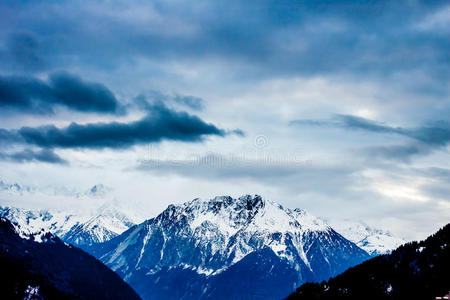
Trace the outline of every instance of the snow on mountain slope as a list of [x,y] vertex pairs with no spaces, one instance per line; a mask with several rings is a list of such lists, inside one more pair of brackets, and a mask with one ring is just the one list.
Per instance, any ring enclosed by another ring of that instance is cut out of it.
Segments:
[[70,228],[70,230],[62,234],[62,239],[70,243],[77,245],[89,245],[110,240],[135,225],[135,222],[128,216],[109,206],[102,206],[97,210],[96,214],[89,218],[88,220],[81,222]]
[[76,216],[59,211],[37,210],[29,210],[11,207],[0,207],[0,216],[10,220],[17,230],[23,234],[30,235],[43,231],[47,232],[51,232],[56,235],[62,235],[73,227],[81,222],[85,221],[89,218],[86,216]]
[[120,234],[131,227],[136,223],[129,217],[108,205],[104,205],[94,212],[83,213],[79,212],[70,214],[66,212],[57,210],[28,210],[19,208],[7,207],[0,207],[0,217],[6,218],[12,222],[18,232],[23,236],[37,236],[42,232],[50,232],[56,235],[65,241],[81,247],[108,240]]
[[349,240],[353,242],[363,249],[371,255],[387,254],[406,242],[404,239],[393,236],[390,232],[373,228],[361,222],[357,222],[348,220],[340,221],[331,222],[331,224],[335,230]]
[[[263,199],[259,196],[246,195],[236,199],[227,196],[223,196],[208,200],[195,199],[180,205],[171,205],[155,218],[146,221],[128,230],[118,237],[104,244],[100,244],[92,253],[118,273],[146,298],[159,297],[171,297],[167,294],[155,294],[157,289],[168,289],[178,293],[170,295],[176,298],[188,292],[187,298],[195,298],[215,290],[210,279],[220,274],[226,273],[230,267],[245,268],[245,264],[241,264],[244,258],[260,265],[271,264],[263,268],[265,274],[276,267],[293,271],[294,276],[289,286],[293,288],[302,282],[322,280],[337,274],[369,257],[367,253],[337,233],[323,221],[300,209],[291,210],[271,201]],[[181,280],[183,288],[169,285],[175,280]],[[192,275],[181,275],[177,272],[189,272],[198,273],[199,279]],[[201,289],[198,285],[201,281],[199,277],[208,279]],[[277,274],[272,274],[266,280],[279,279]],[[165,279],[169,286],[164,288],[159,281]],[[154,283],[152,290],[148,287]]]

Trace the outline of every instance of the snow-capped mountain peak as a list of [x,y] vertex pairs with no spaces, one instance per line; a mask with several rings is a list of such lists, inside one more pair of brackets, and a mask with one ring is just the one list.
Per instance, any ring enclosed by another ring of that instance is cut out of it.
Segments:
[[[220,273],[250,254],[267,248],[272,250],[275,255],[296,269],[306,269],[308,274],[313,273],[319,257],[326,255],[325,263],[331,272],[335,268],[333,261],[346,252],[352,253],[357,260],[363,259],[367,254],[352,243],[346,240],[323,221],[299,209],[292,210],[258,196],[245,195],[236,199],[228,196],[216,197],[210,200],[197,199],[178,205],[170,205],[159,215],[131,229],[112,241],[117,246],[101,255],[101,259],[114,270],[128,274],[132,269],[145,270],[146,274],[154,274],[165,268],[186,268],[209,276]],[[338,250],[341,254],[328,257],[327,250],[332,248],[346,248]],[[318,244],[322,245],[322,249],[317,249]]]
[[329,223],[342,235],[356,244],[367,252],[372,255],[377,255],[390,253],[390,252],[406,242],[406,240],[402,238],[393,235],[388,231],[371,227],[363,222],[359,221],[344,220],[342,221],[334,221]]
[[[264,199],[258,195],[252,196],[246,195],[236,199],[226,196],[219,196],[207,201],[198,198],[177,206],[171,205],[157,217],[149,222],[170,231],[174,228],[181,226],[186,235],[190,235],[204,243],[204,247],[211,250],[211,256],[218,254],[222,257],[226,256],[232,265],[248,254],[264,246],[271,248],[278,256],[289,257],[293,255],[300,255],[304,263],[309,266],[309,262],[302,248],[302,239],[304,235],[320,232],[325,234],[333,230],[325,222],[301,209],[291,210],[269,200]],[[206,270],[202,266],[202,272],[211,273],[223,269],[212,267]],[[260,240],[258,244],[252,245],[252,239],[257,236]],[[291,249],[285,244],[288,237]]]
[[222,233],[226,235],[232,235],[241,230],[251,230],[263,232],[286,232],[309,231],[326,231],[331,229],[324,221],[309,214],[305,210],[284,208],[280,205],[272,201],[263,199],[260,195],[253,196],[246,195],[233,200],[230,196],[219,196],[207,201],[198,198],[177,206],[171,205],[162,213],[155,220],[163,225],[169,225],[184,219],[185,218],[191,230],[195,231],[199,226],[211,224],[216,227]]

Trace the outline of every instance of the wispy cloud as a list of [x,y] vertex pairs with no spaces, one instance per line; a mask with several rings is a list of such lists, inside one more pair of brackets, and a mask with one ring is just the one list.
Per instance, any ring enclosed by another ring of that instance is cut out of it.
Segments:
[[368,131],[368,132],[381,133],[396,134],[408,137],[422,143],[435,146],[446,146],[450,141],[450,125],[444,121],[435,122],[433,125],[414,128],[407,128],[391,126],[371,120],[360,117],[349,115],[337,115],[333,118],[324,120],[312,120],[304,119],[291,121],[290,124],[294,126],[319,126],[336,127],[346,129]]
[[313,163],[294,153],[290,154],[260,153],[256,156],[243,154],[229,155],[210,153],[209,154],[179,159],[166,159],[150,158],[139,162],[135,169],[139,171],[160,175],[169,175],[173,174],[198,178],[205,180],[216,180],[222,182],[242,182],[242,180],[252,180],[283,189],[294,190],[299,193],[307,193],[319,190],[345,194],[356,181],[352,183],[354,174],[360,171],[359,167],[339,165],[324,165]]
[[436,122],[432,125],[413,128],[407,128],[389,125],[360,117],[349,115],[337,115],[330,119],[320,120],[303,119],[290,121],[291,126],[323,126],[333,128],[340,128],[350,130],[356,130],[383,134],[400,135],[411,139],[411,143],[404,145],[386,145],[369,147],[364,150],[369,156],[383,158],[405,162],[409,162],[412,156],[428,154],[434,150],[446,147],[450,142],[450,126],[447,122],[443,121]]

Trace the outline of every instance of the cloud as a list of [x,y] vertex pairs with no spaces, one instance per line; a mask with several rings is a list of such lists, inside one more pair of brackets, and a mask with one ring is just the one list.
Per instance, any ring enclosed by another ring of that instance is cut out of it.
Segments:
[[8,54],[12,61],[18,66],[19,66],[25,70],[35,71],[44,69],[47,64],[44,59],[41,55],[40,45],[35,35],[29,33],[21,32],[17,32],[8,36],[6,43]]
[[46,163],[55,164],[67,165],[69,163],[58,155],[51,150],[47,149],[43,149],[39,151],[35,151],[27,149],[25,150],[13,153],[0,153],[0,160],[12,161],[21,163],[30,162],[42,162]]
[[423,187],[425,193],[426,193],[431,197],[437,199],[442,199],[450,204],[450,200],[447,198],[450,193],[450,188],[448,184],[450,180],[450,169],[433,167],[432,168],[422,169],[418,170],[419,175],[429,179]]
[[381,133],[401,133],[404,131],[400,128],[397,128],[389,126],[364,118],[351,115],[336,115],[330,119],[320,120],[302,119],[290,121],[290,125],[309,126],[339,127],[341,128],[350,129],[362,130]]
[[22,139],[16,132],[9,130],[1,128],[0,129],[0,141],[2,141],[2,143],[0,143],[0,147],[6,147],[15,144],[20,144],[22,141]]
[[382,133],[397,133],[402,134],[404,130],[400,128],[391,127],[371,120],[360,117],[349,115],[336,115],[336,122],[346,128],[351,129],[357,129],[375,132]]
[[141,94],[134,98],[134,103],[140,108],[145,110],[152,107],[153,103],[162,103],[166,104],[172,103],[183,106],[183,107],[187,107],[193,110],[199,111],[203,110],[205,105],[203,99],[199,97],[186,95],[182,95],[178,94],[172,95],[166,94],[156,90],[152,90],[145,93]]
[[420,30],[440,33],[445,34],[449,34],[450,20],[450,4],[436,11],[434,11],[426,15],[415,27]]
[[114,94],[102,84],[83,81],[80,77],[66,73],[52,73],[46,82],[34,77],[14,76],[0,76],[0,110],[10,110],[38,114],[53,114],[55,106],[62,106],[72,110],[84,112],[111,113],[122,113],[121,107]]
[[[243,69],[248,72],[240,78],[280,75],[312,75],[336,73],[373,76],[381,79],[404,72],[408,73],[419,70],[437,82],[438,89],[445,91],[448,80],[448,60],[449,46],[445,34],[426,34],[417,30],[417,25],[430,15],[434,16],[446,8],[445,3],[424,1],[375,2],[358,5],[347,2],[331,3],[302,2],[282,3],[270,1],[245,2],[228,0],[226,5],[211,3],[207,5],[185,1],[171,3],[158,1],[144,4],[131,1],[124,3],[105,3],[78,6],[71,2],[60,2],[57,6],[46,2],[19,2],[13,3],[6,1],[2,8],[12,21],[4,24],[4,30],[9,32],[23,28],[46,40],[46,55],[58,63],[72,66],[81,64],[95,68],[111,70],[122,64],[137,63],[134,59],[143,58],[159,63],[173,63],[183,65],[188,71],[192,63],[201,61],[220,62],[218,72],[234,69],[238,75]],[[446,28],[433,26],[433,33],[438,33]],[[95,29],[88,24],[96,24]],[[21,14],[11,13],[20,10]]]
[[214,153],[179,159],[148,159],[139,162],[135,169],[141,171],[161,175],[177,174],[183,177],[196,178],[203,180],[215,180],[221,182],[229,181],[241,184],[243,180],[258,182],[284,190],[293,190],[299,193],[305,193],[321,191],[326,191],[335,194],[345,194],[352,184],[356,183],[353,175],[359,171],[358,167],[335,165],[320,165],[304,159],[298,155],[276,155],[272,153],[260,154],[255,157],[240,155],[226,155]]
[[312,120],[304,119],[291,121],[289,125],[300,126],[317,126],[336,127],[346,129],[368,131],[368,132],[396,134],[408,137],[422,143],[434,146],[446,146],[450,141],[450,126],[448,122],[442,121],[436,122],[432,125],[414,128],[406,128],[390,126],[360,117],[349,115],[336,115],[334,118],[325,120]]
[[391,126],[371,120],[360,117],[349,115],[337,115],[331,119],[321,120],[314,120],[304,119],[291,121],[289,125],[298,126],[314,126],[346,129],[351,130],[357,130],[383,134],[393,134],[407,137],[413,140],[411,143],[404,145],[387,145],[364,148],[365,154],[372,158],[379,158],[400,161],[408,164],[413,156],[430,154],[433,150],[445,147],[450,143],[450,125],[444,121],[435,122],[431,125],[414,128],[407,128]]
[[104,148],[119,149],[127,148],[136,145],[148,143],[155,143],[167,140],[189,142],[198,142],[203,140],[207,136],[224,136],[232,132],[228,132],[202,120],[195,115],[191,115],[185,112],[180,112],[172,110],[162,104],[152,106],[145,117],[139,120],[128,123],[115,122],[105,123],[101,123],[79,124],[74,122],[64,128],[58,128],[52,125],[37,127],[23,127],[17,130],[0,130],[0,138],[4,138],[4,142],[28,144],[44,148],[79,148],[100,149]]
[[[205,151],[240,151],[241,146],[253,145],[252,136],[261,132],[272,137],[270,146],[282,149],[304,148],[309,158],[324,163],[344,164],[341,169],[325,168],[318,170],[304,166],[278,166],[244,162],[215,168],[193,167],[188,163],[177,166],[162,166],[150,175],[139,174],[145,188],[137,190],[134,175],[125,189],[145,198],[148,182],[154,181],[154,190],[166,204],[187,196],[249,189],[273,196],[274,200],[300,205],[317,205],[317,211],[346,215],[353,209],[383,222],[387,218],[404,217],[410,220],[405,228],[428,230],[435,220],[447,215],[433,203],[417,207],[415,211],[431,215],[422,219],[406,215],[410,204],[398,205],[397,212],[389,211],[395,201],[371,192],[371,187],[360,170],[368,167],[384,169],[390,174],[393,167],[405,167],[414,158],[431,153],[420,165],[441,165],[448,153],[434,153],[448,144],[446,124],[423,124],[424,120],[446,120],[449,110],[449,51],[447,18],[448,4],[444,1],[366,1],[363,5],[347,1],[331,2],[299,1],[235,1],[220,2],[164,1],[98,1],[82,4],[71,1],[0,1],[0,74],[23,74],[22,78],[34,79],[48,87],[52,86],[50,78],[40,77],[58,70],[67,70],[101,82],[126,100],[148,89],[181,91],[179,100],[174,93],[161,100],[167,107],[190,111],[189,116],[203,107],[200,130],[185,139],[222,136],[231,133],[223,129],[234,126],[247,129],[248,139],[215,139],[207,144],[179,146],[177,142],[158,145],[170,156],[180,148],[187,153]],[[0,150],[12,150],[16,147],[52,149],[67,148],[101,149],[115,145],[122,148],[149,141],[180,140],[159,118],[137,117],[139,108],[152,114],[155,102],[145,107],[130,106],[128,121],[84,124],[87,116],[70,126],[21,128],[25,124],[44,124],[41,117],[5,118],[0,134]],[[107,174],[119,182],[127,179],[110,166],[111,158],[88,152],[77,155],[106,169],[96,174],[91,169],[75,174],[76,165],[58,172],[19,164],[14,168],[4,168],[4,173],[26,175],[30,180],[95,181],[99,174]],[[283,127],[285,120],[295,114],[311,115],[336,111],[348,111],[364,107],[387,120],[397,116],[413,125],[402,127],[349,116],[342,116],[324,120],[310,120],[302,125],[340,128],[318,136],[313,132],[299,136]],[[70,107],[64,104],[25,97],[24,105],[0,106],[0,116],[12,110],[46,114]],[[138,135],[136,128],[161,125],[161,135],[146,129]],[[134,157],[125,152],[123,162],[124,168],[134,163]],[[175,181],[159,180],[166,173],[174,174]],[[445,191],[437,189],[447,183],[443,180],[432,190],[443,195]],[[188,95],[204,97],[207,102],[188,99]],[[409,185],[414,175],[397,185]],[[357,154],[347,149],[357,146]],[[150,204],[153,208],[159,206],[157,201]]]
[[410,163],[413,156],[426,155],[432,152],[432,148],[425,145],[419,144],[412,144],[410,145],[401,145],[381,146],[369,147],[364,149],[363,152],[372,160],[377,158],[394,161],[397,161],[405,163]]
[[355,129],[383,133],[392,133],[402,135],[416,140],[425,144],[437,146],[446,146],[450,141],[450,126],[447,122],[443,121],[436,122],[432,125],[415,128],[407,128],[388,126],[374,121],[359,117],[348,115],[337,115],[337,121],[340,122],[343,127],[350,129]]
[[177,95],[173,98],[175,102],[186,106],[191,108],[195,110],[202,110],[204,107],[204,103],[203,99],[198,97],[192,96]]

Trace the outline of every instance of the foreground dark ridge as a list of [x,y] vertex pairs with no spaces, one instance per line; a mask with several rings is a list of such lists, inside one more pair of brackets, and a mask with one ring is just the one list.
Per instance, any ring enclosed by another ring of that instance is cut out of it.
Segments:
[[289,300],[298,299],[381,299],[427,299],[434,300],[436,296],[441,296],[447,293],[450,289],[450,223],[424,241],[409,243],[401,246],[390,254],[376,257],[348,270],[342,274],[320,284],[316,283],[308,283],[303,285],[294,293],[288,297]]
[[77,248],[64,243],[58,238],[49,233],[43,234],[37,238],[43,241],[39,242],[26,238],[21,238],[8,219],[0,218],[0,260],[1,272],[0,287],[1,299],[140,299],[138,295],[116,274],[90,255]]

